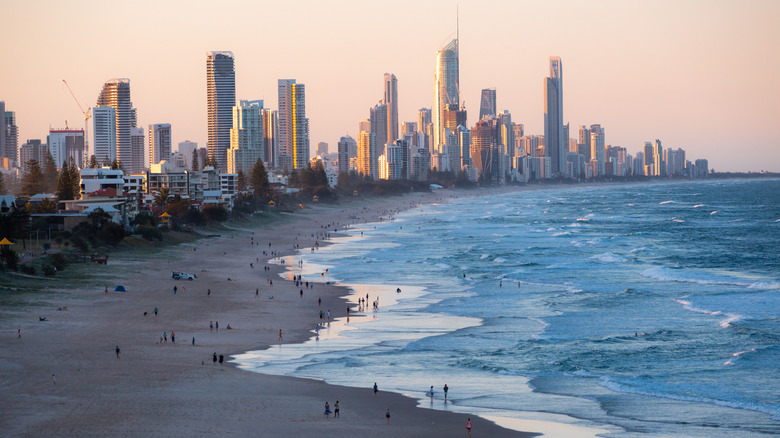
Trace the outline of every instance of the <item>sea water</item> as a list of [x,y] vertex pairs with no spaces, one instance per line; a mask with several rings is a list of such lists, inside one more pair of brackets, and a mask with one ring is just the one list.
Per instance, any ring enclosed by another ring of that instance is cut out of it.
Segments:
[[[780,434],[780,180],[742,180],[561,187],[455,199],[448,203],[415,208],[387,221],[351,227],[335,244],[313,252],[303,251],[289,261],[306,280],[335,282],[353,287],[352,302],[368,294],[368,310],[314,329],[312,339],[303,344],[278,346],[237,356],[238,366],[259,372],[315,378],[336,384],[395,391],[417,398],[423,407],[475,413],[527,431],[548,420],[570,426],[549,435],[750,437]],[[443,400],[442,386],[450,386],[448,401]],[[319,310],[312,309],[313,330]],[[436,391],[432,399],[427,395],[431,384]],[[301,269],[293,260],[304,260]]]

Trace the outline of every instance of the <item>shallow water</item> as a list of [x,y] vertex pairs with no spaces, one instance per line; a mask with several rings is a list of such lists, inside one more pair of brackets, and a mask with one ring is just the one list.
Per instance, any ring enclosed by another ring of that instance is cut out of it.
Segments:
[[[369,388],[375,381],[383,388],[419,398],[422,406],[476,413],[531,427],[534,421],[566,422],[584,435],[599,433],[609,436],[762,436],[780,433],[780,192],[780,180],[686,182],[660,184],[556,188],[454,200],[451,204],[426,206],[403,213],[391,221],[349,230],[352,235],[314,253],[302,252],[304,279],[322,281],[321,271],[329,267],[328,280],[353,285],[357,296],[379,297],[379,310],[320,328],[319,336],[299,346],[287,345],[236,357],[242,367],[265,373],[312,377],[332,383]],[[441,388],[446,382],[450,388],[448,403],[444,403]],[[432,401],[426,395],[431,384],[437,391]]]

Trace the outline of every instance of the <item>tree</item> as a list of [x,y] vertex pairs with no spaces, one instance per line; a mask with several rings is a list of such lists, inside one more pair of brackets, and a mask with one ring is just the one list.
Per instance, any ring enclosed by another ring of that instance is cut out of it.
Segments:
[[314,186],[323,186],[328,187],[328,180],[327,175],[325,171],[324,166],[321,160],[317,160],[314,167],[313,171],[314,175]]
[[197,171],[199,170],[199,166],[198,151],[193,149],[193,153],[191,163],[191,170],[193,171]]
[[46,191],[46,181],[37,160],[30,160],[27,164],[28,171],[25,174],[22,179],[21,186],[21,195],[32,196]]
[[123,164],[117,159],[116,159],[112,162],[111,163],[111,169],[114,170],[123,170]]
[[80,171],[73,158],[71,157],[68,162],[68,169],[71,175],[71,183],[73,188],[74,198],[72,199],[81,199]]
[[267,172],[264,166],[262,159],[258,159],[252,169],[250,176],[250,184],[256,197],[266,198],[270,192],[270,186]]
[[168,202],[168,198],[170,194],[170,190],[168,187],[164,187],[159,190],[155,196],[154,200],[156,205],[163,207],[165,207]]
[[46,159],[44,172],[45,184],[45,193],[52,193],[56,191],[57,187],[58,173],[57,166],[50,151],[48,151]]
[[243,169],[239,169],[237,173],[237,185],[236,189],[239,193],[245,191],[247,186],[247,180],[246,176],[243,171]]
[[91,212],[88,217],[92,222],[92,228],[98,230],[102,228],[111,221],[111,216],[101,208],[97,208]]
[[94,154],[90,156],[89,161],[87,167],[90,168],[96,168],[98,167],[98,163],[95,155]]
[[67,165],[65,165],[59,175],[57,189],[56,193],[57,197],[60,201],[77,199],[80,191],[79,186],[79,174],[72,156]]

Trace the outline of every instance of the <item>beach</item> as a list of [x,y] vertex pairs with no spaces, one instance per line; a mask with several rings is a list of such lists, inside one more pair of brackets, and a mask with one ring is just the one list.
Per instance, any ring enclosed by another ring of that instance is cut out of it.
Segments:
[[[108,266],[71,266],[90,278],[76,287],[52,279],[47,290],[29,296],[29,304],[3,310],[0,367],[0,389],[5,396],[0,403],[0,423],[4,436],[209,436],[215,434],[234,436],[310,436],[315,434],[357,436],[466,436],[465,423],[471,417],[473,436],[534,436],[498,426],[475,416],[418,408],[416,400],[380,390],[329,385],[316,380],[264,375],[239,369],[230,362],[230,356],[275,345],[302,342],[311,338],[320,310],[332,312],[333,319],[347,316],[346,289],[336,285],[314,284],[313,288],[298,287],[289,279],[279,277],[288,267],[272,261],[273,255],[287,256],[328,242],[323,233],[334,235],[347,223],[386,220],[390,212],[406,209],[421,203],[446,202],[446,195],[436,192],[370,200],[366,203],[312,207],[267,224],[235,228],[218,236],[156,250],[113,254]],[[339,419],[323,415],[326,400],[332,408],[337,399],[341,407]],[[171,279],[171,271],[183,271],[198,277],[192,281]],[[213,362],[214,354],[224,357],[223,363]],[[114,292],[116,285],[123,285],[127,292]],[[385,417],[387,407],[392,411],[389,425]]]

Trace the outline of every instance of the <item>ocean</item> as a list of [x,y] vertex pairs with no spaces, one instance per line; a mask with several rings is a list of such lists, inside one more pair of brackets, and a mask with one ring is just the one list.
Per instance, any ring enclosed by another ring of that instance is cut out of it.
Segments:
[[[398,214],[392,220],[351,226],[330,245],[317,251],[303,250],[286,262],[294,274],[303,273],[304,280],[337,282],[352,287],[351,302],[369,294],[368,308],[312,331],[312,339],[302,344],[277,346],[236,356],[239,366],[253,371],[321,379],[329,383],[393,391],[417,398],[421,407],[474,413],[522,430],[544,430],[545,421],[559,423],[565,428],[548,436],[645,436],[757,437],[780,434],[780,180],[762,179],[552,187],[542,189],[454,199],[447,204],[427,205]],[[442,399],[444,383],[450,387],[447,403]],[[427,395],[431,384],[435,390],[433,400]]]

